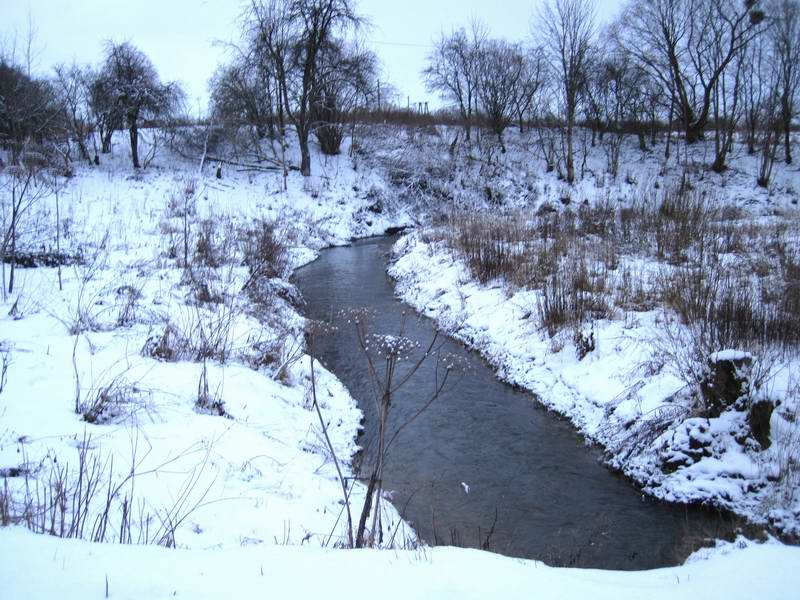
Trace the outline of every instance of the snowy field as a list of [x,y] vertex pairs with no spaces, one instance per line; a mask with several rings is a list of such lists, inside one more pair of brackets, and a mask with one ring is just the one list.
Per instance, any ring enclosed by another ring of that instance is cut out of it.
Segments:
[[[83,167],[54,194],[45,195],[26,216],[20,251],[53,251],[81,259],[64,266],[17,269],[15,291],[0,304],[0,358],[6,366],[0,392],[0,506],[19,526],[0,529],[0,585],[4,598],[59,597],[218,597],[222,594],[348,597],[365,585],[388,597],[527,597],[538,592],[548,597],[789,597],[800,582],[798,549],[778,544],[727,546],[674,569],[634,574],[550,569],[542,564],[456,549],[335,551],[343,539],[342,492],[311,401],[309,358],[303,354],[303,323],[289,275],[325,247],[422,221],[441,207],[418,195],[418,181],[394,176],[411,162],[422,169],[436,160],[412,149],[398,157],[389,137],[374,135],[355,163],[345,152],[334,160],[315,157],[313,178],[291,172],[285,193],[278,173],[241,173],[226,165],[219,180],[211,169],[198,178],[196,164],[162,158],[144,172],[131,175],[123,139],[99,168]],[[642,314],[636,328],[615,320],[597,324],[598,352],[581,362],[567,349],[553,353],[541,333],[525,324],[524,298],[501,284],[477,284],[449,250],[416,232],[399,243],[393,272],[401,296],[456,337],[481,350],[504,379],[534,390],[545,404],[566,415],[593,440],[605,442],[600,432],[612,400],[618,415],[648,411],[682,385],[668,374],[646,380],[637,399],[618,400],[631,383],[620,378],[638,358],[638,345],[656,314]],[[716,499],[725,490],[729,507],[758,521],[763,499],[745,488],[765,473],[750,453],[731,449],[719,463],[660,477],[644,459],[625,467],[651,494],[682,501]],[[552,173],[511,176],[528,159],[512,150],[502,164],[466,170],[454,204],[496,210],[476,181],[500,186],[506,206],[535,208],[545,201],[557,203],[564,192]],[[346,462],[354,455],[361,414],[345,388],[318,365],[316,392],[338,458]],[[255,281],[247,247],[266,226],[288,251]],[[779,180],[773,195],[758,194],[757,214],[792,210],[794,173]],[[414,544],[415,537],[386,502],[385,535],[398,547]],[[590,189],[633,194],[653,166],[643,161],[628,183]],[[725,184],[737,190],[736,203],[749,204],[746,188],[731,174]],[[795,528],[800,509],[796,502],[781,514]],[[177,550],[114,544],[118,540],[173,546]],[[29,533],[28,528],[55,535],[76,526],[67,540]],[[366,490],[356,485],[351,497],[357,507]],[[774,420],[795,410],[787,401]],[[586,182],[573,194],[589,194]]]
[[[253,177],[233,172],[196,180],[196,164],[161,165],[133,177],[125,166],[124,144],[118,155],[98,168],[83,168],[59,190],[61,253],[81,257],[80,264],[62,267],[60,277],[57,268],[17,269],[15,290],[0,307],[0,346],[6,366],[0,401],[0,465],[11,512],[49,532],[58,511],[30,515],[29,503],[47,505],[48,482],[62,477],[72,487],[79,472],[99,485],[88,511],[102,511],[108,488],[118,486],[106,539],[127,537],[193,548],[226,547],[265,543],[335,545],[342,541],[341,491],[310,400],[309,359],[303,353],[303,321],[292,302],[296,294],[286,281],[294,268],[312,259],[323,246],[346,243],[351,237],[383,233],[387,226],[405,222],[406,216],[366,210],[376,202],[366,194],[379,183],[338,164],[318,165],[319,176],[307,182],[294,172],[284,195],[279,176]],[[317,366],[317,393],[338,458],[347,463],[354,453],[361,415],[354,401],[334,377]],[[271,222],[287,251],[278,271],[250,284],[260,290],[256,296],[242,291],[250,275],[237,240],[257,220]],[[26,216],[20,252],[55,249],[56,196],[45,196]],[[117,505],[125,502],[133,513],[130,531],[121,532]],[[385,519],[399,540],[414,534],[398,528],[396,514]],[[190,269],[184,264],[183,231],[188,222]],[[93,530],[93,513],[82,536]],[[356,486],[354,502],[365,492]]]

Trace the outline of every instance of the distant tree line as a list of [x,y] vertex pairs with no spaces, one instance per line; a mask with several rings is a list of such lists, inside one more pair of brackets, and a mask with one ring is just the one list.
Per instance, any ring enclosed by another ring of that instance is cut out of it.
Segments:
[[[515,121],[549,124],[538,136],[549,169],[558,169],[569,183],[575,181],[574,129],[579,122],[591,130],[591,145],[602,142],[609,158],[609,170],[616,175],[622,136],[635,133],[643,150],[657,143],[656,132],[668,130],[665,156],[670,157],[672,133],[680,133],[688,146],[713,135],[715,152],[710,168],[723,172],[737,132],[744,130],[748,153],[762,155],[758,183],[766,187],[780,146],[786,163],[793,163],[791,129],[798,112],[797,90],[800,83],[800,0],[628,0],[616,21],[600,30],[593,0],[550,0],[536,17],[529,45],[492,39],[480,23],[442,36],[430,56],[424,74],[429,90],[440,94],[459,114],[468,141],[476,124],[488,125],[503,145],[503,131]],[[556,124],[559,133],[553,139],[552,125]]]
[[[249,0],[240,21],[241,38],[231,46],[231,59],[217,69],[210,83],[209,113],[202,146],[208,151],[209,141],[225,139],[238,150],[287,168],[286,147],[290,129],[300,148],[299,172],[311,174],[310,140],[315,137],[323,154],[339,154],[345,136],[355,137],[356,123],[453,124],[461,128],[468,144],[487,131],[505,152],[505,133],[513,124],[530,133],[549,170],[555,170],[569,183],[580,177],[585,165],[576,164],[576,144],[601,145],[608,159],[608,172],[618,174],[622,141],[633,134],[644,151],[664,140],[664,157],[681,151],[678,136],[688,145],[713,137],[714,151],[709,167],[719,173],[727,169],[731,149],[739,142],[760,159],[758,184],[768,186],[775,161],[793,162],[791,130],[797,116],[800,79],[800,0],[628,0],[616,21],[600,29],[593,0],[548,0],[533,21],[530,40],[525,43],[496,39],[477,21],[438,38],[422,72],[429,90],[441,96],[447,108],[432,115],[403,109],[391,102],[392,93],[380,80],[380,64],[361,39],[369,25],[351,0]],[[183,93],[177,84],[162,82],[148,57],[129,42],[107,44],[97,66],[60,65],[49,78],[38,78],[8,58],[0,58],[0,142],[15,162],[26,145],[36,144],[68,164],[77,159],[95,162],[110,151],[113,132],[128,131],[133,167],[145,166],[153,156],[141,156],[139,141],[143,125],[175,122],[183,109]],[[192,146],[184,136],[183,145],[196,155],[197,135]]]
[[72,162],[77,159],[100,164],[100,155],[110,153],[113,132],[124,130],[128,131],[133,168],[140,168],[145,160],[140,155],[139,139],[142,127],[151,123],[161,124],[180,115],[185,94],[177,83],[163,83],[149,58],[130,42],[117,43],[107,42],[103,49],[103,61],[96,67],[73,64],[55,66],[52,76],[37,78],[10,57],[0,55],[0,145],[7,150],[10,163],[17,164],[34,149],[38,156],[46,156],[51,163],[61,162],[65,171],[70,171]]

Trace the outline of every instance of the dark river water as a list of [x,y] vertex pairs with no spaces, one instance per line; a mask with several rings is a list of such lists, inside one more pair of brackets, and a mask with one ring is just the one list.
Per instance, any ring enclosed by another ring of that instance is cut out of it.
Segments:
[[[480,547],[495,524],[489,541],[490,549],[512,556],[544,560],[551,564],[598,568],[641,569],[679,564],[706,536],[716,536],[728,528],[719,515],[645,499],[630,483],[601,465],[598,451],[587,446],[569,423],[539,406],[532,395],[502,384],[479,356],[453,341],[442,339],[444,352],[460,354],[469,366],[426,411],[401,433],[387,457],[384,487],[394,492],[393,503],[427,543]],[[430,320],[416,316],[412,309],[395,298],[393,282],[385,273],[393,238],[380,238],[324,251],[318,260],[298,271],[295,279],[307,303],[306,313],[310,318],[328,320],[342,309],[368,307],[376,312],[370,331],[383,334],[402,333],[427,348],[436,330]],[[372,385],[352,327],[342,323],[338,331],[317,341],[319,359],[346,384],[365,414],[365,432],[359,441],[369,459],[376,425]],[[394,398],[390,420],[395,426],[402,423],[429,399],[434,385],[434,360],[424,365]]]

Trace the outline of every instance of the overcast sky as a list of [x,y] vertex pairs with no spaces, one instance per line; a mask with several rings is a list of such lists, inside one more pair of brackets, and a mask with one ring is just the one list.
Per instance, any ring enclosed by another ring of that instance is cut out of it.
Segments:
[[[194,111],[205,106],[208,80],[215,68],[225,57],[224,44],[216,43],[236,40],[238,36],[237,19],[243,3],[233,0],[2,0],[4,5],[0,22],[0,48],[9,53],[15,46],[18,61],[22,59],[29,26],[29,16],[34,29],[35,69],[42,74],[58,62],[98,63],[102,40],[132,41],[150,57],[164,80],[177,80],[183,84]],[[432,41],[442,32],[467,24],[473,16],[488,24],[493,36],[523,41],[529,37],[531,16],[536,13],[542,0],[358,0],[360,12],[371,20],[373,27],[367,34],[367,38],[382,60],[385,78],[396,87],[402,98],[410,96],[412,101],[435,100],[425,90],[419,76]],[[623,0],[597,0],[599,20],[608,21],[619,9]]]

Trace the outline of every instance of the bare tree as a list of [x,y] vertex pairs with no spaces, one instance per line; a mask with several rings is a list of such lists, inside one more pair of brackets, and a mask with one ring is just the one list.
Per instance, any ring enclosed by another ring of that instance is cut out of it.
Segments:
[[[115,100],[112,87],[113,81],[103,73],[96,73],[90,84],[89,91],[89,104],[96,133],[100,140],[101,154],[107,154],[111,152],[112,137],[115,131],[120,130],[124,127],[124,115],[121,107]],[[95,147],[95,154],[94,159],[95,163],[99,163],[99,157]]]
[[454,31],[449,35],[442,35],[428,59],[428,65],[423,72],[428,91],[439,93],[443,99],[455,105],[463,122],[467,141],[471,141],[471,135],[474,117],[478,107],[481,58],[487,37],[486,27],[479,21],[473,20],[468,31],[463,28]]
[[506,149],[502,134],[513,120],[520,103],[521,84],[526,65],[525,59],[520,48],[502,40],[491,40],[486,43],[480,58],[480,73],[478,90],[482,112],[491,130],[496,135],[504,153]]
[[770,182],[775,161],[780,144],[782,127],[781,110],[781,91],[780,70],[773,66],[769,73],[769,79],[765,82],[767,89],[762,107],[762,113],[760,120],[762,124],[760,145],[761,151],[759,170],[757,184],[762,187],[767,188]]
[[768,40],[767,36],[759,36],[752,41],[743,52],[742,65],[742,107],[748,155],[756,154],[756,146],[760,129],[763,125],[761,121],[764,113],[764,105],[771,91],[767,85],[770,75],[769,70],[770,66]]
[[[43,154],[26,146],[18,152],[13,164],[0,169],[0,193],[0,208],[0,224],[2,228],[0,240],[0,263],[3,267],[2,296],[5,301],[6,294],[12,294],[14,290],[17,255],[21,237],[21,223],[24,217],[49,190],[47,174],[47,159]],[[5,264],[8,257],[10,264],[10,271],[7,290],[5,284]]]
[[271,140],[276,139],[275,122],[275,106],[277,99],[274,78],[270,69],[260,61],[256,62],[240,59],[219,68],[214,75],[210,84],[211,92],[211,113],[214,121],[233,131],[237,131],[243,127],[252,128],[255,135],[254,146],[269,135]]
[[543,50],[538,47],[521,51],[523,66],[519,79],[514,108],[521,133],[523,133],[526,118],[538,117],[543,101],[541,96],[547,82],[547,70],[546,61]]
[[[627,131],[628,124],[637,122],[641,113],[643,101],[642,86],[643,73],[623,49],[617,48],[602,59],[598,57],[592,68],[592,75],[588,78],[586,91],[594,118],[602,134],[601,139],[607,158],[607,168],[612,177],[616,178],[619,170],[619,162],[622,144]],[[634,126],[641,138],[640,126]]]
[[796,0],[774,0],[769,5],[769,15],[772,21],[771,38],[773,49],[773,61],[779,72],[779,81],[780,118],[784,143],[784,157],[786,164],[792,164],[791,139],[791,129],[792,121],[797,112],[797,93],[800,86],[800,2]]
[[764,30],[764,13],[759,8],[759,0],[630,0],[621,18],[623,23],[623,38],[626,48],[673,94],[675,109],[689,145],[701,139],[711,116],[713,99],[725,71],[747,44]]
[[183,101],[183,92],[177,83],[163,84],[149,58],[141,51],[129,42],[120,43],[106,42],[105,60],[98,77],[99,88],[103,96],[103,103],[116,118],[124,117],[129,133],[132,163],[134,168],[141,168],[139,153],[139,131],[143,121],[168,118],[176,113]]
[[335,155],[339,154],[346,121],[358,107],[367,105],[374,92],[374,82],[378,77],[378,60],[374,53],[357,44],[351,45],[338,42],[329,44],[321,54],[318,78],[315,88],[315,96],[312,102],[313,130],[323,153],[327,155]]
[[91,161],[87,142],[93,134],[92,120],[90,112],[90,83],[92,79],[92,74],[88,69],[73,63],[71,66],[59,65],[55,67],[54,85],[57,96],[57,101],[62,109],[65,135],[65,143],[69,157],[69,146],[72,142],[77,145],[81,160]]
[[10,163],[16,163],[21,152],[32,143],[40,145],[43,141],[52,137],[55,129],[59,124],[60,112],[52,86],[47,82],[32,78],[25,73],[23,69],[0,58],[0,145],[10,151]]
[[312,104],[316,95],[321,55],[325,47],[336,37],[365,24],[365,20],[356,13],[351,0],[271,0],[267,3],[260,0],[252,0],[245,18],[245,25],[256,55],[263,55],[272,63],[282,111],[295,128],[298,138],[301,154],[300,172],[305,176],[311,176],[309,137],[313,130],[314,120]]
[[[734,139],[743,111],[743,105],[741,101],[743,82],[743,64],[746,58],[743,48],[735,57],[730,66],[720,76],[714,89],[712,105],[714,124],[715,157],[711,167],[714,172],[721,173],[727,169],[726,160],[733,145]],[[715,40],[713,52],[720,53],[725,50],[719,45],[719,40]]]
[[558,77],[558,87],[559,101],[565,124],[565,146],[566,180],[572,184],[575,180],[573,141],[573,134],[589,61],[589,53],[595,28],[595,9],[593,0],[553,0],[546,4],[539,18],[538,28],[553,71]]

